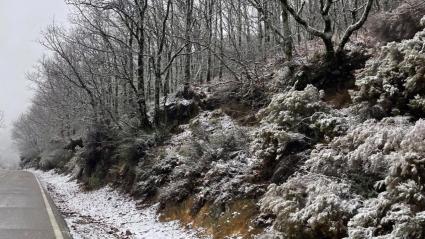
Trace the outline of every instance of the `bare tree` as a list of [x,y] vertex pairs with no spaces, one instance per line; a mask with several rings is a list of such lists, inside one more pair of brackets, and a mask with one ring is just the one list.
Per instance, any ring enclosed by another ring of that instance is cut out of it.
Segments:
[[185,60],[184,71],[185,85],[187,88],[190,84],[191,80],[191,59],[192,47],[191,36],[193,21],[193,8],[194,0],[186,0],[185,7],[185,14],[186,18],[185,21],[185,35],[184,35],[187,45],[185,55],[186,53]]
[[[326,54],[328,58],[332,59],[337,55],[342,53],[352,34],[363,26],[366,21],[371,10],[374,0],[367,0],[366,4],[358,8],[352,10],[354,13],[362,9],[363,9],[360,19],[356,20],[356,14],[353,14],[353,23],[348,26],[345,31],[339,43],[333,42],[334,32],[333,23],[330,15],[330,11],[333,6],[337,1],[329,0],[319,0],[319,10],[324,26],[322,31],[316,28],[305,19],[302,16],[303,6],[297,11],[296,11],[294,7],[289,4],[288,0],[280,0],[284,8],[290,13],[297,23],[304,27],[309,33],[322,39],[326,49]],[[303,1],[303,5],[306,3]]]
[[175,0],[66,0],[74,10],[68,30],[54,25],[44,32],[42,43],[51,53],[39,62],[37,69],[27,76],[36,84],[37,91],[31,110],[20,118],[16,124],[15,137],[26,147],[41,150],[52,137],[68,138],[89,128],[94,124],[121,129],[127,127],[135,131],[148,131],[165,123],[166,119],[161,114],[165,113],[168,94],[176,91],[182,86],[186,89],[195,84],[213,83],[230,79],[249,84],[259,77],[255,67],[266,59],[282,57],[290,61],[312,37],[319,37],[325,44],[327,55],[332,58],[343,52],[353,33],[362,27],[372,8],[388,9],[397,5],[389,0],[374,1],[370,0],[342,1],[320,0],[314,1],[292,0],[267,1],[263,0]]

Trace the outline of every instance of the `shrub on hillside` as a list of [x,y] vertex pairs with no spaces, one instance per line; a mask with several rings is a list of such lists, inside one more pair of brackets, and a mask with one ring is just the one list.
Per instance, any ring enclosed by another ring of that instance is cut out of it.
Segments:
[[331,107],[321,100],[322,96],[320,91],[312,85],[308,85],[305,89],[300,91],[294,90],[275,95],[269,105],[258,113],[258,117],[261,118],[264,125],[270,124],[274,125],[273,128],[279,127],[288,132],[299,132],[316,139],[325,136],[332,137],[344,133],[347,127],[344,117],[341,113],[334,110]]
[[82,178],[89,188],[95,188],[102,185],[106,183],[106,176],[112,164],[111,160],[113,155],[113,151],[116,147],[116,137],[113,130],[101,125],[95,125],[88,133],[85,141],[85,146],[81,156],[84,160],[82,165],[83,169]]
[[134,191],[138,195],[146,198],[158,194],[160,200],[163,205],[170,202],[182,201],[191,195],[195,196],[197,207],[202,207],[204,202],[223,203],[236,198],[249,195],[256,192],[256,188],[250,186],[246,179],[250,166],[250,157],[248,153],[247,143],[249,135],[228,116],[219,110],[203,113],[191,120],[189,124],[180,126],[183,132],[175,135],[165,142],[165,146],[155,150],[157,157],[141,162],[137,169],[137,181]]
[[264,179],[271,179],[276,183],[282,182],[299,168],[306,158],[306,153],[301,153],[318,141],[329,141],[334,137],[343,134],[348,128],[347,116],[333,109],[322,101],[319,90],[312,85],[308,85],[303,91],[292,90],[285,93],[277,94],[272,100],[269,106],[259,112],[257,117],[262,118],[261,126],[257,131],[255,139],[252,144],[252,149],[256,156],[262,160],[258,166],[260,173],[260,177]]
[[347,229],[347,223],[351,217],[355,215],[356,211],[361,205],[360,198],[351,193],[350,184],[344,181],[316,174],[301,175],[301,174],[293,177],[283,184],[279,186],[273,184],[269,186],[268,191],[260,201],[259,205],[262,213],[267,214],[273,214],[276,218],[273,225],[274,229],[282,233],[283,238],[303,238],[307,239],[324,238],[341,238],[346,235]]
[[376,181],[381,180],[388,174],[394,159],[393,153],[401,149],[401,142],[405,134],[411,126],[407,118],[386,118],[379,122],[375,120],[369,120],[352,128],[346,135],[336,138],[328,144],[318,144],[312,152],[304,167],[308,171],[335,177],[349,177],[356,180],[360,183],[359,187],[364,193],[368,192]]
[[363,206],[357,215],[350,220],[349,224],[349,238],[357,239],[370,238],[370,236],[380,236],[383,238],[423,238],[425,235],[425,215],[423,212],[425,209],[425,193],[424,189],[425,167],[425,149],[423,145],[425,138],[425,121],[419,119],[416,124],[408,129],[404,135],[402,140],[399,144],[399,148],[395,152],[391,153],[392,160],[387,174],[384,180],[376,183],[385,185],[386,190],[382,192],[375,198],[371,198],[365,201]]
[[[367,117],[381,117],[391,115],[410,114],[419,117],[425,116],[425,56],[424,52],[425,36],[425,30],[416,34],[414,38],[410,40],[405,40],[400,43],[389,43],[381,49],[381,54],[377,57],[371,59],[357,77],[356,84],[359,90],[351,92],[354,103],[363,103],[360,111],[368,113]],[[373,110],[364,109],[363,105]]]
[[425,234],[425,192],[424,188],[425,168],[425,148],[423,144],[425,137],[425,120],[420,120],[413,124],[405,117],[386,118],[380,121],[370,120],[358,125],[352,126],[347,135],[335,138],[327,145],[317,145],[302,168],[303,173],[298,173],[279,186],[271,186],[260,202],[261,211],[265,214],[270,214],[276,217],[273,225],[278,234],[283,234],[285,238],[340,238],[364,239],[374,237],[381,238],[422,238]]

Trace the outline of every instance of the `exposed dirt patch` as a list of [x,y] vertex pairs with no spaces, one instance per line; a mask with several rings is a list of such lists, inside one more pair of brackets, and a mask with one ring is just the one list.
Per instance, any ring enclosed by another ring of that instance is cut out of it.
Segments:
[[253,221],[258,214],[258,209],[254,200],[248,199],[234,201],[226,205],[214,205],[210,203],[207,203],[195,214],[191,211],[194,206],[194,198],[189,198],[181,203],[173,205],[169,205],[164,208],[160,217],[160,220],[165,222],[169,221],[178,220],[185,224],[190,224],[196,227],[200,227],[205,228],[207,234],[212,235],[214,239],[221,239],[228,238],[228,236],[238,236],[245,239],[252,238],[252,236],[260,233],[264,230],[254,225]]

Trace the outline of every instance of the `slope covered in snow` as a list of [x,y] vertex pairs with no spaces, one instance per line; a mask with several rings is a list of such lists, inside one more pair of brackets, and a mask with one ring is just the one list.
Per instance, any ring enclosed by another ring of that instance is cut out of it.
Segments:
[[150,238],[161,239],[194,239],[203,238],[200,232],[189,228],[184,229],[181,224],[174,222],[160,222],[158,219],[157,206],[152,206],[144,208],[138,207],[137,203],[129,197],[120,193],[108,186],[98,190],[87,192],[83,192],[75,180],[70,180],[69,176],[60,175],[53,172],[32,171],[40,180],[47,189],[55,203],[63,214],[74,239],[113,239],[117,238],[136,239],[146,239]]
[[[163,122],[154,129],[137,130],[139,122],[125,116],[115,126],[98,124],[92,125],[75,140],[62,137],[45,138],[46,146],[39,152],[22,157],[22,166],[48,170],[54,168],[73,176],[64,176],[49,172],[34,171],[43,182],[66,217],[75,238],[183,238],[201,238],[203,233],[190,228],[204,228],[207,234],[216,239],[240,238],[337,239],[345,238],[356,239],[425,238],[425,53],[425,29],[412,39],[390,43],[380,48],[354,46],[340,58],[341,62],[331,67],[329,59],[319,56],[307,61],[276,62],[261,66],[265,72],[254,81],[232,82],[184,88],[164,98]],[[111,188],[118,188],[132,196],[122,195]],[[158,219],[158,210],[163,220],[179,220],[165,223]],[[150,111],[151,120],[157,116]]]

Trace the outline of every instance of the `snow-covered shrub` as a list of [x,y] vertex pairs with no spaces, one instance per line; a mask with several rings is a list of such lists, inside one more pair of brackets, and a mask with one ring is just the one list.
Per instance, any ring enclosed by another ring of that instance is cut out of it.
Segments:
[[348,220],[355,214],[357,209],[361,205],[358,197],[351,193],[350,183],[344,181],[316,174],[307,174],[305,175],[296,175],[283,184],[279,186],[273,184],[269,186],[268,191],[260,201],[260,208],[262,213],[268,214],[272,214],[276,216],[273,227],[284,235],[284,238],[340,238],[346,235]]
[[300,91],[293,90],[283,93],[275,95],[269,105],[258,113],[258,117],[262,119],[262,123],[269,127],[268,124],[272,124],[272,131],[278,127],[288,132],[299,132],[314,137],[327,136],[332,137],[344,133],[347,127],[344,117],[341,113],[334,110],[324,102],[321,99],[321,93],[318,89],[311,85],[308,85],[304,90]]
[[71,178],[74,179],[78,179],[81,175],[83,168],[82,166],[84,161],[84,158],[82,158],[82,153],[84,152],[83,148],[78,148],[80,149],[77,149],[73,156],[66,164],[64,168],[66,172],[70,173]]
[[158,162],[156,162],[149,167],[144,160],[137,168],[136,171],[137,176],[136,180],[136,184],[133,189],[134,193],[133,194],[137,196],[147,198],[153,196],[157,192],[158,188],[165,184],[168,180],[168,176],[177,164],[177,159],[173,157],[167,157],[162,159]]
[[163,148],[155,150],[157,157],[151,160],[147,159],[139,164],[137,171],[138,176],[135,191],[137,195],[148,197],[158,193],[161,203],[181,201],[190,195],[194,195],[200,204],[206,202],[223,203],[243,195],[248,195],[258,189],[249,186],[246,179],[251,163],[247,142],[250,135],[229,117],[219,110],[210,112],[205,112],[192,119],[189,124],[180,126],[181,133],[172,136],[170,140],[166,141]]
[[[179,162],[170,175],[170,182],[165,190],[161,190],[163,196],[166,197],[174,191],[182,192],[182,188],[199,187],[202,192],[202,199],[210,201],[224,201],[228,199],[224,194],[229,193],[233,195],[243,188],[239,188],[243,181],[235,179],[242,174],[247,168],[248,163],[246,156],[238,158],[238,154],[242,153],[247,150],[247,144],[248,136],[233,122],[231,118],[225,115],[220,111],[214,111],[205,113],[191,121],[187,128],[190,132],[186,138],[176,138],[173,140],[179,140],[179,146],[168,151],[168,154],[175,155]],[[180,183],[184,179],[188,179],[187,184],[183,185]],[[220,186],[221,182],[229,182]],[[221,163],[225,170],[219,166]],[[230,183],[235,181],[237,185]],[[197,181],[196,185],[192,185]],[[235,187],[238,190],[234,191]]]
[[30,154],[28,153],[24,156],[20,156],[20,160],[19,167],[23,169],[35,168],[39,168],[40,154],[39,152],[33,152]]
[[[403,200],[407,200],[412,203],[418,204],[418,196],[410,197],[405,193],[401,193],[399,185],[404,184],[408,186],[413,184],[410,182],[415,182],[420,190],[423,191],[423,187],[425,175],[425,147],[424,143],[425,137],[425,120],[419,120],[405,135],[400,145],[400,150],[394,153],[393,157],[395,159],[392,164],[388,175],[385,180],[385,184],[387,185],[387,191],[392,192],[398,197],[404,197]],[[423,208],[425,205],[424,196],[422,196],[420,202]]]
[[363,205],[359,208],[358,213],[351,218],[348,224],[348,232],[349,238],[422,238],[425,234],[425,218],[423,212],[425,208],[425,193],[424,189],[425,167],[425,147],[423,143],[425,139],[425,120],[419,120],[413,126],[406,117],[398,117],[394,118],[386,118],[378,122],[374,120],[369,120],[352,128],[346,136],[336,138],[328,145],[319,145],[312,151],[310,159],[306,161],[304,169],[310,172],[338,178],[342,178],[351,184],[353,194],[361,195],[366,198]]
[[199,187],[200,191],[197,195],[197,203],[201,203],[205,200],[210,201],[215,205],[219,205],[234,200],[244,198],[255,198],[264,193],[264,187],[250,183],[251,171],[251,160],[249,155],[242,151],[237,151],[232,153],[229,158],[225,158],[211,163],[211,167],[203,176],[202,183]]
[[298,133],[287,133],[282,127],[272,124],[267,124],[262,127],[255,133],[255,137],[251,149],[258,160],[255,162],[256,166],[254,168],[257,173],[256,173],[259,180],[267,180],[272,179],[273,182],[278,183],[282,182],[298,169],[301,164],[305,161],[305,157],[296,157],[295,155],[302,152],[310,147],[310,140],[302,134]]
[[296,150],[293,146],[298,145],[301,150],[304,149],[306,144],[308,143],[306,138],[304,135],[297,133],[288,133],[281,127],[273,124],[269,124],[268,127],[262,127],[256,134],[256,138],[253,145],[253,150],[258,158],[269,160],[275,160],[279,161],[287,154],[289,150]]
[[145,160],[146,153],[150,147],[154,145],[158,134],[145,134],[139,133],[137,136],[123,137],[119,144],[113,150],[113,154],[111,158],[112,164],[108,170],[108,178],[117,185],[123,186],[127,189],[131,189],[133,185],[136,174],[136,168],[139,162]]
[[[381,239],[404,238],[423,238],[425,235],[425,213],[422,211],[418,211],[413,205],[402,202],[395,201],[393,197],[386,192],[383,192],[376,198],[369,199],[364,202],[363,207],[359,209],[359,213],[354,216],[348,223],[348,238],[353,239],[362,239],[377,238]],[[411,191],[412,191],[411,185],[406,187]],[[400,185],[401,187],[405,187],[407,185]]]
[[393,152],[400,150],[403,137],[410,126],[408,118],[386,118],[379,122],[375,120],[369,120],[352,128],[347,134],[336,138],[328,144],[318,144],[312,152],[309,159],[305,162],[305,168],[312,172],[332,176],[362,175],[366,178],[372,176],[382,179],[387,175],[394,160]]
[[369,120],[357,125],[353,125],[346,135],[334,138],[329,144],[317,144],[301,169],[304,173],[297,173],[287,181],[279,186],[274,185],[270,186],[268,191],[260,201],[261,213],[275,215],[274,228],[278,233],[283,233],[283,238],[338,238],[347,237],[353,239],[380,238],[423,238],[425,234],[425,192],[424,188],[425,168],[425,120],[419,120],[414,123],[407,117],[393,117],[380,120]]
[[342,134],[348,129],[347,117],[339,111],[333,109],[322,101],[319,90],[313,86],[309,85],[302,91],[291,90],[285,93],[277,94],[272,100],[268,107],[262,110],[258,114],[259,118],[262,118],[261,126],[257,131],[252,145],[252,149],[258,159],[263,160],[258,167],[262,172],[262,177],[269,178],[273,178],[276,183],[286,179],[301,165],[305,158],[301,155],[294,157],[293,155],[301,152],[307,149],[313,144],[320,140],[324,141],[328,141],[334,137]]
[[148,134],[140,134],[134,137],[129,137],[123,138],[120,143],[114,151],[113,161],[120,162],[127,165],[132,167],[137,165],[139,161],[143,160],[146,155],[147,150],[154,145],[156,140],[157,134],[150,135]]
[[260,118],[269,123],[274,123],[280,126],[288,128],[295,128],[304,118],[312,115],[316,112],[321,111],[326,108],[325,103],[321,101],[320,92],[314,86],[310,85],[303,91],[298,91],[294,90],[284,93],[276,94],[273,98],[271,102],[265,109],[261,110],[258,114]]
[[[405,40],[400,43],[392,42],[381,48],[381,52],[379,56],[368,61],[366,67],[358,74],[356,82],[359,90],[351,92],[354,103],[367,102],[369,107],[374,107],[375,111],[380,110],[382,115],[396,115],[408,113],[418,116],[423,116],[425,113],[424,103],[425,97],[425,63],[424,44],[425,30],[416,34],[414,38],[409,40]],[[373,114],[372,117],[377,117]]]

